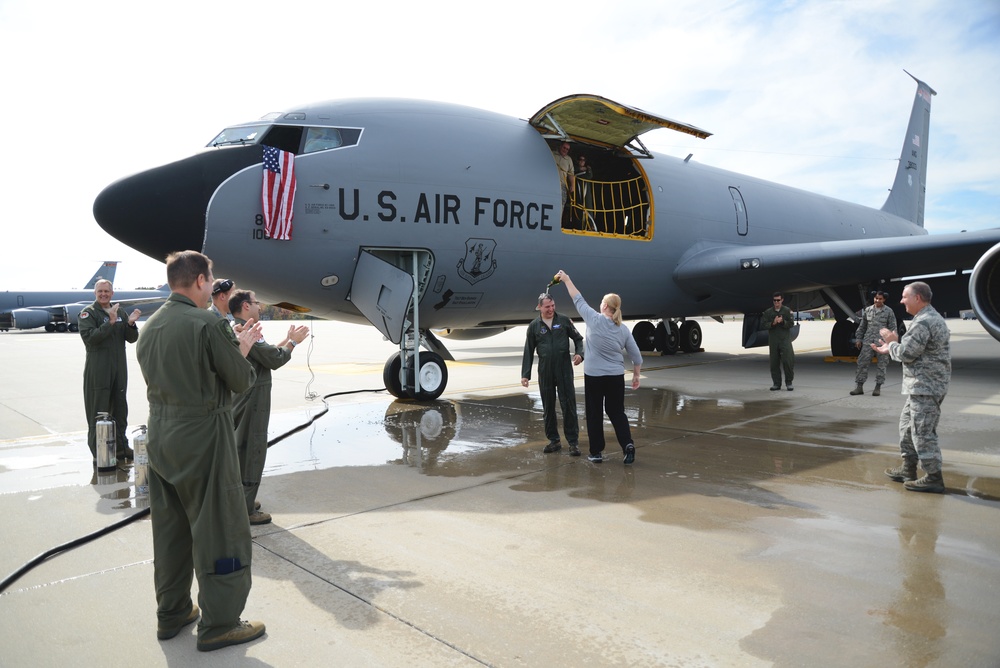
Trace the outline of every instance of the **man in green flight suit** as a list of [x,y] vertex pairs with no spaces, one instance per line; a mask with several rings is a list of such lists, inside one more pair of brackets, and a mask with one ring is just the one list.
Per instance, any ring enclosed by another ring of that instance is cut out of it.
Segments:
[[794,365],[794,353],[791,343],[791,335],[790,331],[794,325],[794,317],[789,307],[783,305],[783,293],[775,292],[772,297],[772,306],[763,312],[761,322],[762,328],[768,330],[770,369],[772,380],[771,391],[781,390],[782,371],[784,371],[786,387],[788,391],[793,391]]
[[135,323],[141,314],[137,308],[129,314],[117,303],[110,303],[114,293],[110,280],[102,279],[95,284],[95,301],[81,311],[78,320],[78,329],[86,349],[86,358],[84,370],[84,399],[88,425],[88,446],[96,462],[96,417],[98,412],[107,412],[115,423],[116,455],[117,459],[131,459],[134,453],[128,446],[126,431],[128,416],[127,393],[127,366],[125,343],[136,343],[139,333]]
[[158,625],[157,635],[160,640],[170,639],[199,618],[199,609],[191,600],[192,571],[198,580],[201,611],[197,650],[208,651],[257,639],[266,631],[263,623],[240,620],[251,586],[252,543],[240,478],[232,414],[232,396],[252,386],[255,372],[245,356],[260,335],[260,324],[250,322],[234,339],[228,321],[207,310],[213,281],[211,261],[199,252],[185,250],[167,257],[167,279],[172,292],[164,305],[147,321],[136,354],[146,382],[149,406],[148,467]]
[[[290,360],[293,349],[309,335],[309,327],[291,325],[285,339],[276,346],[269,345],[262,337],[254,343],[247,356],[256,373],[256,380],[250,388],[236,397],[234,409],[237,448],[247,511],[251,525],[271,523],[271,515],[260,510],[256,500],[265,464],[267,448],[267,434],[271,403],[272,370],[278,369]],[[228,307],[238,325],[245,326],[247,322],[260,321],[260,305],[253,291],[237,290],[231,294]]]
[[572,359],[572,365],[579,365],[583,360],[584,349],[582,336],[568,317],[556,314],[554,301],[548,293],[541,293],[536,309],[541,314],[528,325],[522,363],[521,385],[527,388],[531,375],[531,369],[535,351],[538,351],[538,380],[543,409],[544,430],[549,442],[543,450],[544,454],[557,452],[561,447],[555,411],[555,403],[557,390],[564,423],[564,429],[571,456],[580,456],[578,447],[579,427],[569,346],[570,338],[575,342],[575,353]]

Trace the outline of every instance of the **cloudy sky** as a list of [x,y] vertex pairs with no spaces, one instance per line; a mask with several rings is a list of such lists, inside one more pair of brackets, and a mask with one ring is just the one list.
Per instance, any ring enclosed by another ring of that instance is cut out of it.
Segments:
[[0,83],[6,159],[0,164],[6,253],[0,264],[0,290],[80,287],[102,260],[121,260],[116,287],[126,289],[163,282],[164,267],[109,238],[92,219],[92,203],[101,188],[122,176],[186,156],[200,149],[227,124],[246,121],[295,104],[344,97],[413,97],[461,103],[526,118],[550,101],[571,93],[592,93],[704,128],[715,135],[702,141],[660,129],[642,139],[650,149],[682,157],[691,152],[701,162],[871,206],[881,206],[892,180],[916,86],[904,68],[939,92],[932,105],[926,227],[933,233],[1000,226],[1000,134],[994,126],[1000,113],[1000,4],[994,0],[631,0],[627,2],[546,0],[383,2],[212,0],[143,3],[132,0],[0,0]]

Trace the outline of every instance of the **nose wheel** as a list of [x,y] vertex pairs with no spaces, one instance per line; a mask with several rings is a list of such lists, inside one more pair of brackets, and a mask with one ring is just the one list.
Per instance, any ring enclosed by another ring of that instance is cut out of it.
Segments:
[[420,390],[414,391],[414,358],[412,354],[407,356],[407,363],[404,368],[402,353],[396,352],[388,359],[383,369],[383,381],[388,392],[399,399],[413,399],[421,401],[428,401],[436,399],[442,394],[447,384],[448,372],[443,357],[432,352],[421,352],[419,356],[420,369],[417,374]]

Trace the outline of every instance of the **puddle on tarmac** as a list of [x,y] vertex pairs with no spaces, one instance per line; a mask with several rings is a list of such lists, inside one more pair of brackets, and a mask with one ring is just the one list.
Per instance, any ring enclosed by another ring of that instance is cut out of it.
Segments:
[[[403,465],[417,468],[426,475],[477,476],[506,471],[538,470],[579,460],[541,455],[545,439],[538,393],[520,393],[496,397],[473,396],[422,403],[394,401],[390,398],[330,404],[328,411],[304,428],[300,428],[323,411],[323,405],[272,414],[269,432],[273,444],[267,455],[265,476],[356,466]],[[872,427],[871,422],[829,413],[829,409],[796,408],[789,398],[722,396],[695,396],[664,388],[650,388],[626,395],[626,408],[640,452],[647,444],[669,449],[670,478],[695,482],[702,488],[720,485],[731,491],[732,485],[823,467],[837,461],[849,461],[869,448],[858,448],[856,434]],[[0,493],[25,492],[71,485],[94,485],[103,498],[121,501],[124,507],[142,507],[145,499],[136,497],[132,465],[122,467],[111,476],[95,474],[83,432],[0,442]],[[616,445],[608,426],[608,455],[615,455]],[[995,499],[991,485],[974,495]],[[582,394],[578,392],[578,410],[582,414]]]

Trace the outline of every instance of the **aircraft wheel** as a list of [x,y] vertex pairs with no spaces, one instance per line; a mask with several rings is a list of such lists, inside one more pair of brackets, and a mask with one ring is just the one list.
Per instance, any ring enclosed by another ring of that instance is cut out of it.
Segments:
[[60,323],[56,324],[55,328],[57,332],[63,333],[68,331],[68,325],[65,323]]
[[657,325],[656,332],[656,349],[665,355],[672,355],[676,353],[679,347],[680,335],[677,323],[662,321]]
[[702,332],[699,324],[695,321],[686,321],[680,325],[679,336],[679,344],[682,351],[690,353],[697,352],[701,349],[702,337]]
[[50,333],[56,331],[56,326],[52,323],[46,323],[44,327],[45,331]]
[[[421,390],[412,397],[418,400],[425,401],[437,399],[443,392],[447,384],[448,374],[446,364],[441,356],[431,352],[420,352],[420,362],[419,377]],[[416,385],[408,381],[407,386],[411,388]]]
[[402,385],[401,366],[401,354],[397,352],[389,358],[385,364],[383,372],[383,381],[387,391],[392,395],[398,398],[405,398]]
[[632,334],[635,341],[640,351],[646,352],[655,350],[655,338],[656,330],[652,323],[648,321],[640,321],[633,327]]
[[855,340],[854,335],[856,330],[856,326],[853,322],[846,320],[836,321],[831,333],[831,355],[838,357],[856,357],[858,352],[855,346]]
[[78,324],[74,323],[70,323],[68,327],[69,331],[75,333],[79,331],[79,329]]

